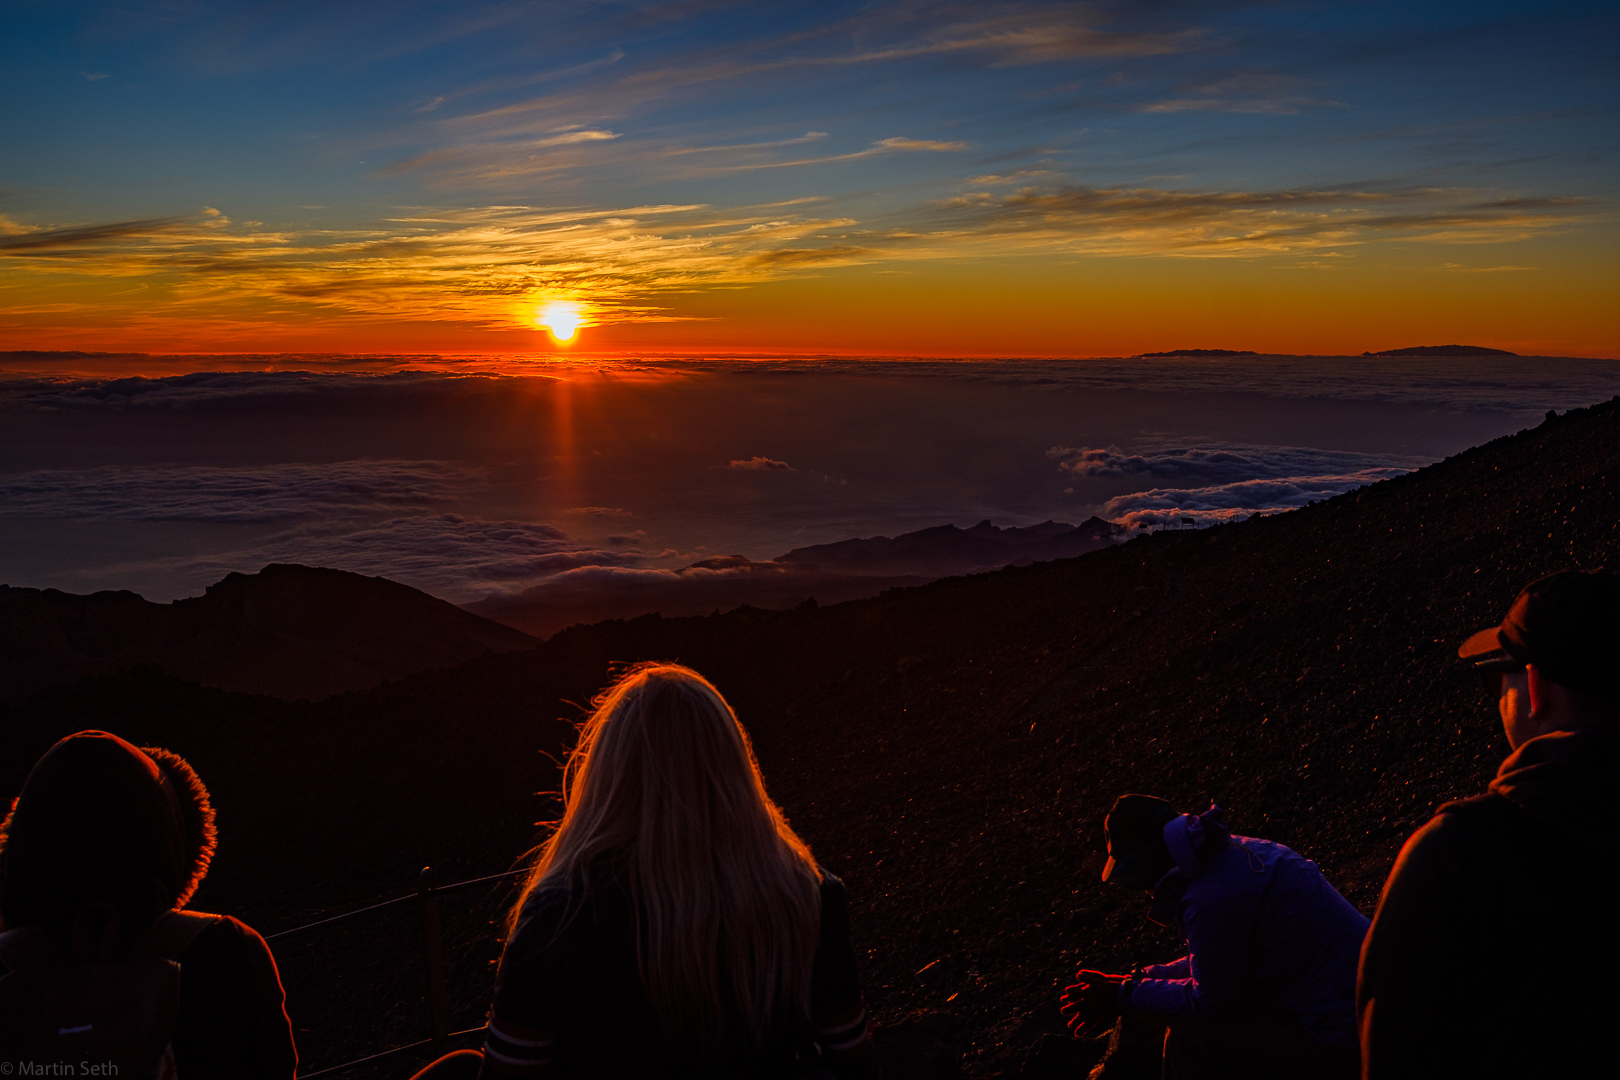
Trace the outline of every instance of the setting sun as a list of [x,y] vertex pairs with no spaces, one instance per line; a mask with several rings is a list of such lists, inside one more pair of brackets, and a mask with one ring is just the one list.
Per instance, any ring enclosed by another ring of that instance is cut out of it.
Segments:
[[545,304],[537,312],[536,320],[538,324],[546,327],[557,341],[564,342],[573,340],[583,320],[579,303],[557,301]]

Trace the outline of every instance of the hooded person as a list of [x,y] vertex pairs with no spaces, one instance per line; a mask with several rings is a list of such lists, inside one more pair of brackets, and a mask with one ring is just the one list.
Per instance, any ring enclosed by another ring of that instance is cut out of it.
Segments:
[[1565,571],[1536,580],[1521,591],[1501,624],[1473,635],[1458,651],[1483,676],[1512,750],[1484,794],[1446,804],[1404,846],[1387,882],[1362,954],[1358,984],[1358,1012],[1366,1078],[1604,1076],[1612,1065],[1613,982],[1620,958],[1613,932],[1614,872],[1620,853],[1613,817],[1620,784],[1620,579],[1608,571]]
[[1182,931],[1188,952],[1182,958],[1120,976],[1083,968],[1065,994],[1063,1008],[1076,1035],[1127,1014],[1148,1014],[1168,1020],[1162,1073],[1167,1080],[1352,1078],[1358,1073],[1354,1001],[1356,962],[1369,921],[1335,890],[1315,864],[1276,842],[1230,834],[1219,806],[1201,814],[1181,814],[1164,799],[1131,793],[1118,798],[1104,823],[1109,853],[1102,880],[1151,893],[1150,920]]
[[236,918],[186,911],[217,847],[213,811],[201,780],[182,758],[164,749],[140,748],[104,731],[84,731],[60,740],[36,763],[0,829],[0,1039],[0,1058],[16,1062],[19,1053],[89,1054],[117,1042],[118,1058],[181,1077],[290,1078],[297,1060],[276,966],[263,938]]

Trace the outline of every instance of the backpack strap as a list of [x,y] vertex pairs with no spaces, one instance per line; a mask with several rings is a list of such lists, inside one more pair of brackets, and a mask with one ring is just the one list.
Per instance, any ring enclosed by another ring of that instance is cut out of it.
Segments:
[[129,958],[157,957],[169,960],[177,960],[179,956],[201,932],[221,921],[224,916],[179,910],[171,910],[156,918],[130,949]]
[[64,965],[66,961],[42,931],[31,925],[16,928],[0,933],[0,963],[11,972],[42,970]]

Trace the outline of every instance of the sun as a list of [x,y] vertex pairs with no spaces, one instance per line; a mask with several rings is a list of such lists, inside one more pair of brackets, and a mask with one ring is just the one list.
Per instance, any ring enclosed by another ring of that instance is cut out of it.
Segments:
[[583,321],[583,316],[580,304],[568,301],[552,301],[541,306],[536,313],[536,323],[546,327],[557,342],[568,342],[574,338]]

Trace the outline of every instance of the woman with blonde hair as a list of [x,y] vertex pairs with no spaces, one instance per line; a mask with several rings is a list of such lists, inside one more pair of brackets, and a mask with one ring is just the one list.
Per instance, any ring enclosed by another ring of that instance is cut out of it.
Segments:
[[849,938],[847,898],[840,880],[821,870],[767,793],[747,735],[721,694],[696,671],[674,664],[644,662],[601,693],[563,772],[564,815],[544,845],[511,916],[482,1061],[484,1076],[876,1077],[867,1021]]

